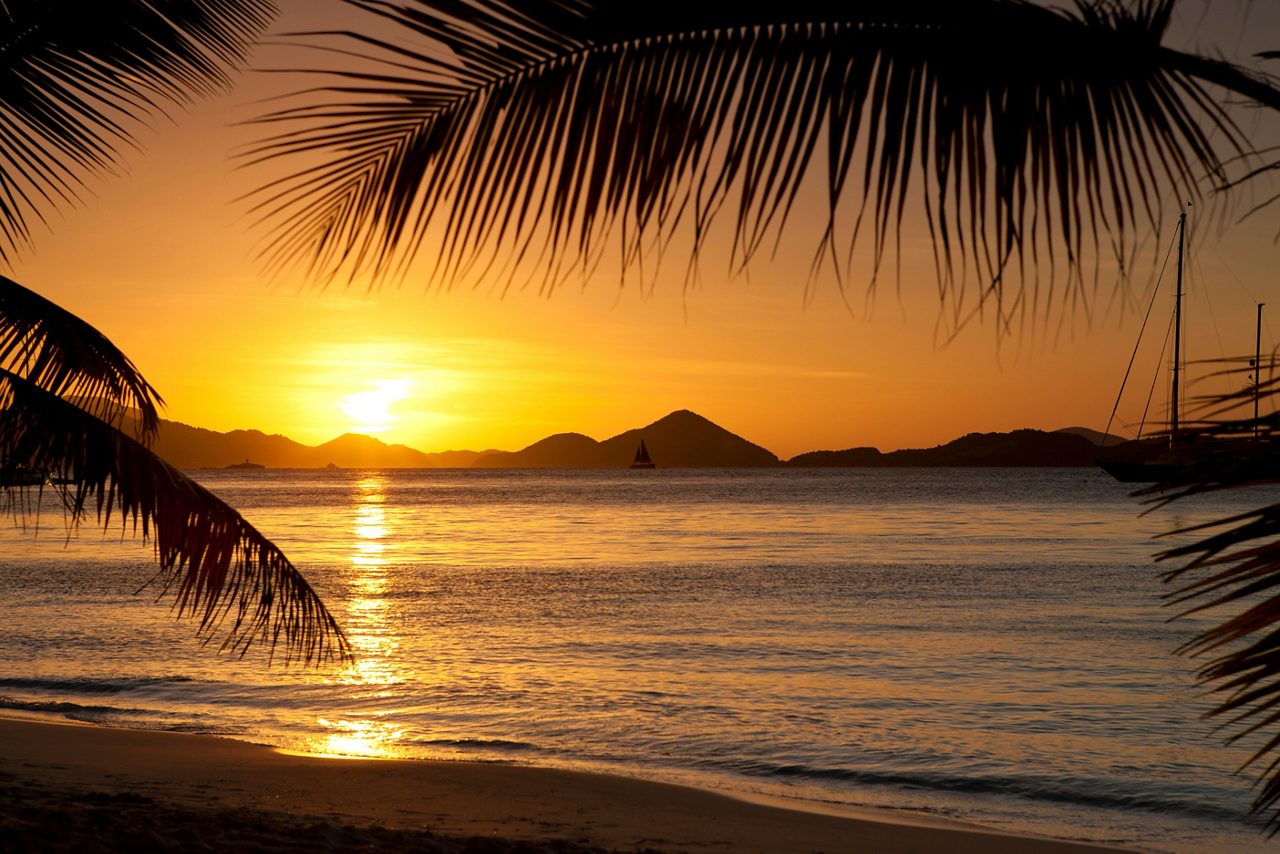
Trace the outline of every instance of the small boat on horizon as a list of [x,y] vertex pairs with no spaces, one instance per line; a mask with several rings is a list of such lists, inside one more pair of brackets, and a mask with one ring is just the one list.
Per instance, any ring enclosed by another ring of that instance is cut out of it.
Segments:
[[239,470],[261,470],[267,467],[264,465],[251,462],[247,457],[243,462],[231,464],[225,467],[226,469]]
[[652,461],[643,439],[641,439],[633,462],[630,466],[631,469],[652,469],[656,468],[656,464]]

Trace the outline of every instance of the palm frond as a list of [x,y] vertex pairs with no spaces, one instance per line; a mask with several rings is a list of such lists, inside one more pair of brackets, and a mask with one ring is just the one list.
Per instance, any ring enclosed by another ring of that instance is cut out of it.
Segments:
[[[1178,652],[1207,659],[1198,672],[1201,681],[1218,700],[1207,716],[1220,720],[1229,741],[1253,742],[1255,751],[1246,765],[1261,768],[1254,811],[1271,811],[1267,822],[1270,833],[1280,832],[1280,738],[1274,735],[1280,707],[1280,504],[1272,503],[1234,515],[1170,533],[1193,540],[1162,552],[1157,559],[1180,564],[1165,574],[1165,581],[1179,585],[1168,598],[1181,615],[1213,613],[1219,621],[1186,643]],[[1230,416],[1251,404],[1254,391],[1250,388],[1205,399],[1199,424],[1180,436],[1179,446],[1187,455],[1187,465],[1169,482],[1142,491],[1160,505],[1215,491],[1280,484],[1280,412],[1255,419]],[[1280,380],[1261,383],[1261,398],[1269,404],[1280,394]],[[1239,367],[1223,371],[1239,377]]]
[[3,490],[16,513],[28,513],[30,489],[59,489],[73,525],[92,515],[108,531],[114,523],[154,541],[162,592],[173,597],[177,615],[198,620],[198,634],[208,641],[221,636],[221,649],[244,656],[254,645],[264,645],[273,655],[280,646],[286,662],[318,663],[351,657],[347,639],[312,588],[285,555],[232,508],[126,434],[9,370],[0,370],[0,457],[25,471],[54,475],[54,486],[9,484]]
[[160,425],[157,407],[163,403],[157,392],[143,377],[131,361],[97,329],[54,303],[4,276],[0,276],[0,367],[27,379],[46,391],[72,401],[105,422],[118,425],[127,420],[136,423],[136,435],[146,445],[153,439]]
[[122,148],[135,145],[132,128],[141,117],[162,114],[167,106],[222,89],[228,81],[228,71],[242,61],[252,44],[275,14],[270,0],[11,0],[0,4],[0,262],[11,262],[15,251],[30,243],[32,221],[44,221],[46,211],[78,200],[85,175],[108,170]]
[[[198,620],[198,633],[207,640],[222,636],[221,648],[243,655],[254,645],[282,646],[286,661],[318,662],[350,658],[349,642],[313,590],[284,554],[234,510],[147,449],[157,430],[159,395],[118,348],[89,324],[15,282],[0,276],[0,487],[18,517],[39,509],[29,501],[31,490],[58,489],[72,525],[84,523],[91,511],[105,528],[117,523],[154,540],[163,592],[173,596],[178,615]],[[75,200],[84,174],[107,169],[122,145],[133,145],[130,126],[139,119],[225,85],[227,70],[240,62],[275,10],[267,0],[27,0],[0,4],[0,262],[29,240],[29,222],[51,206]],[[136,423],[135,439],[121,430]]]
[[868,240],[876,271],[893,255],[904,215],[913,205],[925,211],[944,297],[959,305],[971,280],[1008,310],[1056,307],[1015,292],[1026,265],[1062,263],[1078,284],[1084,262],[1104,249],[1129,262],[1139,229],[1159,230],[1165,199],[1199,198],[1204,181],[1226,181],[1222,163],[1248,152],[1247,143],[1209,88],[1223,88],[1280,109],[1275,81],[1224,61],[1179,53],[1160,44],[1174,0],[1079,2],[1073,11],[1054,10],[1022,0],[807,0],[721,4],[596,0],[348,0],[374,17],[368,32],[300,33],[344,65],[295,103],[261,118],[267,137],[247,155],[248,162],[287,171],[250,198],[267,235],[262,251],[269,271],[305,266],[319,280],[399,277],[428,239],[442,284],[469,274],[514,278],[521,265],[535,265],[548,289],[573,269],[590,270],[610,244],[630,263],[685,229],[697,254],[722,210],[731,215],[735,266],[744,265],[778,239],[808,180],[825,186],[825,226],[814,239],[815,261],[842,271],[858,239]]

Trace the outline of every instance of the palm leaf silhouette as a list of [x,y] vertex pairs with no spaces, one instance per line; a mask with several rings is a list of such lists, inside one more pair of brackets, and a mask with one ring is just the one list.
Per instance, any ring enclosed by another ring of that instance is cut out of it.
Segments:
[[[72,525],[78,525],[92,513],[105,530],[116,523],[154,540],[163,592],[173,594],[178,615],[198,619],[198,633],[208,641],[222,634],[221,648],[243,655],[260,643],[273,653],[282,645],[284,660],[318,663],[351,655],[346,638],[315,592],[282,552],[224,502],[152,453],[145,445],[158,427],[155,392],[123,354],[93,327],[11,280],[0,276],[0,476],[8,508],[22,520],[39,509],[31,491],[59,490]],[[45,473],[55,476],[52,486],[42,482]],[[137,439],[122,429],[133,424]]]
[[163,401],[129,359],[99,331],[73,314],[7,277],[0,276],[0,364],[49,393],[76,401],[102,421],[121,424],[127,419],[135,421],[138,438],[148,441],[154,438],[159,426],[158,406]]
[[[1180,585],[1168,598],[1180,616],[1208,612],[1219,615],[1222,620],[1183,645],[1178,652],[1206,660],[1199,672],[1200,679],[1219,700],[1207,716],[1218,720],[1229,741],[1257,745],[1246,766],[1260,766],[1260,790],[1253,806],[1256,811],[1271,810],[1267,827],[1273,836],[1280,826],[1280,734],[1274,734],[1280,718],[1280,602],[1280,504],[1269,504],[1234,516],[1171,532],[1168,536],[1190,536],[1192,541],[1163,550],[1157,559],[1179,564],[1165,574],[1165,581]],[[1171,481],[1141,491],[1158,505],[1221,490],[1255,487],[1280,482],[1280,413],[1247,418],[1231,417],[1231,412],[1252,406],[1254,387],[1201,400],[1202,415],[1198,423],[1180,434],[1179,446],[1187,456],[1188,463]],[[1263,381],[1258,389],[1263,400],[1275,400],[1280,391],[1280,380]],[[1222,375],[1238,378],[1241,368],[1227,367]]]
[[574,269],[591,269],[610,245],[630,264],[686,227],[696,256],[720,215],[731,217],[735,266],[744,264],[776,239],[808,180],[824,189],[826,226],[814,242],[815,264],[829,263],[842,276],[855,243],[867,238],[876,271],[896,250],[895,236],[909,206],[921,207],[932,236],[940,286],[958,311],[970,286],[1003,303],[1007,313],[1051,309],[1052,290],[1019,292],[1025,267],[1062,265],[1069,281],[1081,284],[1087,258],[1110,252],[1128,263],[1138,234],[1163,222],[1165,199],[1198,198],[1204,179],[1226,181],[1223,163],[1248,152],[1246,141],[1208,86],[1280,109],[1280,92],[1269,78],[1221,60],[1181,53],[1160,45],[1174,0],[1079,3],[1073,11],[1052,10],[1021,0],[865,0],[861,2],[626,3],[609,0],[348,1],[376,18],[378,34],[343,32],[303,34],[329,51],[381,59],[371,67],[350,59],[298,102],[261,118],[268,137],[248,154],[248,162],[286,168],[252,197],[254,211],[268,230],[262,257],[273,272],[303,264],[319,279],[399,276],[430,236],[438,280],[447,283],[471,272],[513,281],[521,264],[535,266],[548,289]]
[[[159,428],[159,395],[116,346],[91,325],[7,277],[0,276],[0,487],[12,513],[22,522],[39,510],[38,494],[59,490],[73,527],[93,516],[107,529],[115,522],[154,539],[163,591],[174,597],[177,614],[197,619],[199,635],[241,655],[260,644],[288,659],[313,663],[350,657],[348,641],[311,587],[279,550],[229,506],[154,455],[147,447]],[[173,104],[220,89],[274,12],[268,0],[30,0],[0,3],[0,263],[30,242],[32,219],[44,221],[46,212],[76,199],[85,175],[108,169],[122,148],[135,144],[130,127]]]
[[136,145],[132,129],[141,117],[159,114],[168,106],[219,90],[229,82],[228,71],[239,63],[275,13],[272,0],[15,0],[0,4],[0,262],[12,262],[15,252],[31,244],[33,221],[46,222],[47,212],[79,199],[86,175],[108,171],[122,149]]

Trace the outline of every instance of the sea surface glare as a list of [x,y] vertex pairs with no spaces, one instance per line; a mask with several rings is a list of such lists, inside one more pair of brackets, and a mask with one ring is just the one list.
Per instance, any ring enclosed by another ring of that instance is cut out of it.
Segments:
[[787,799],[794,805],[868,805],[926,812],[1006,829],[1170,851],[1243,851],[1271,847],[1247,814],[1254,773],[1235,774],[1249,750],[1225,747],[1201,716],[1210,704],[1194,684],[1194,664],[1171,653],[1213,618],[1167,622],[1155,534],[1280,498],[1276,490],[1225,495],[1147,513],[1126,487],[1091,469],[660,470],[639,472],[457,470],[194,472],[287,553],[315,585],[349,634],[358,659],[348,670],[268,667],[263,656],[231,660],[194,641],[194,624],[174,622],[153,588],[136,593],[155,571],[149,546],[87,528],[68,538],[57,505],[46,499],[38,532],[10,526],[0,537],[0,712],[36,713],[118,726],[219,734],[311,752],[512,762],[595,770]]

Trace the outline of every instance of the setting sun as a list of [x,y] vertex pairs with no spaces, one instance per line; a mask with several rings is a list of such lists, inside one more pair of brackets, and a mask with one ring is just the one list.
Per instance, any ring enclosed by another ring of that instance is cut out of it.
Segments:
[[393,404],[405,398],[412,385],[410,380],[381,380],[376,382],[371,390],[349,394],[338,403],[338,407],[351,419],[351,427],[353,431],[369,434],[375,434],[390,429],[395,423],[398,417],[392,411]]

